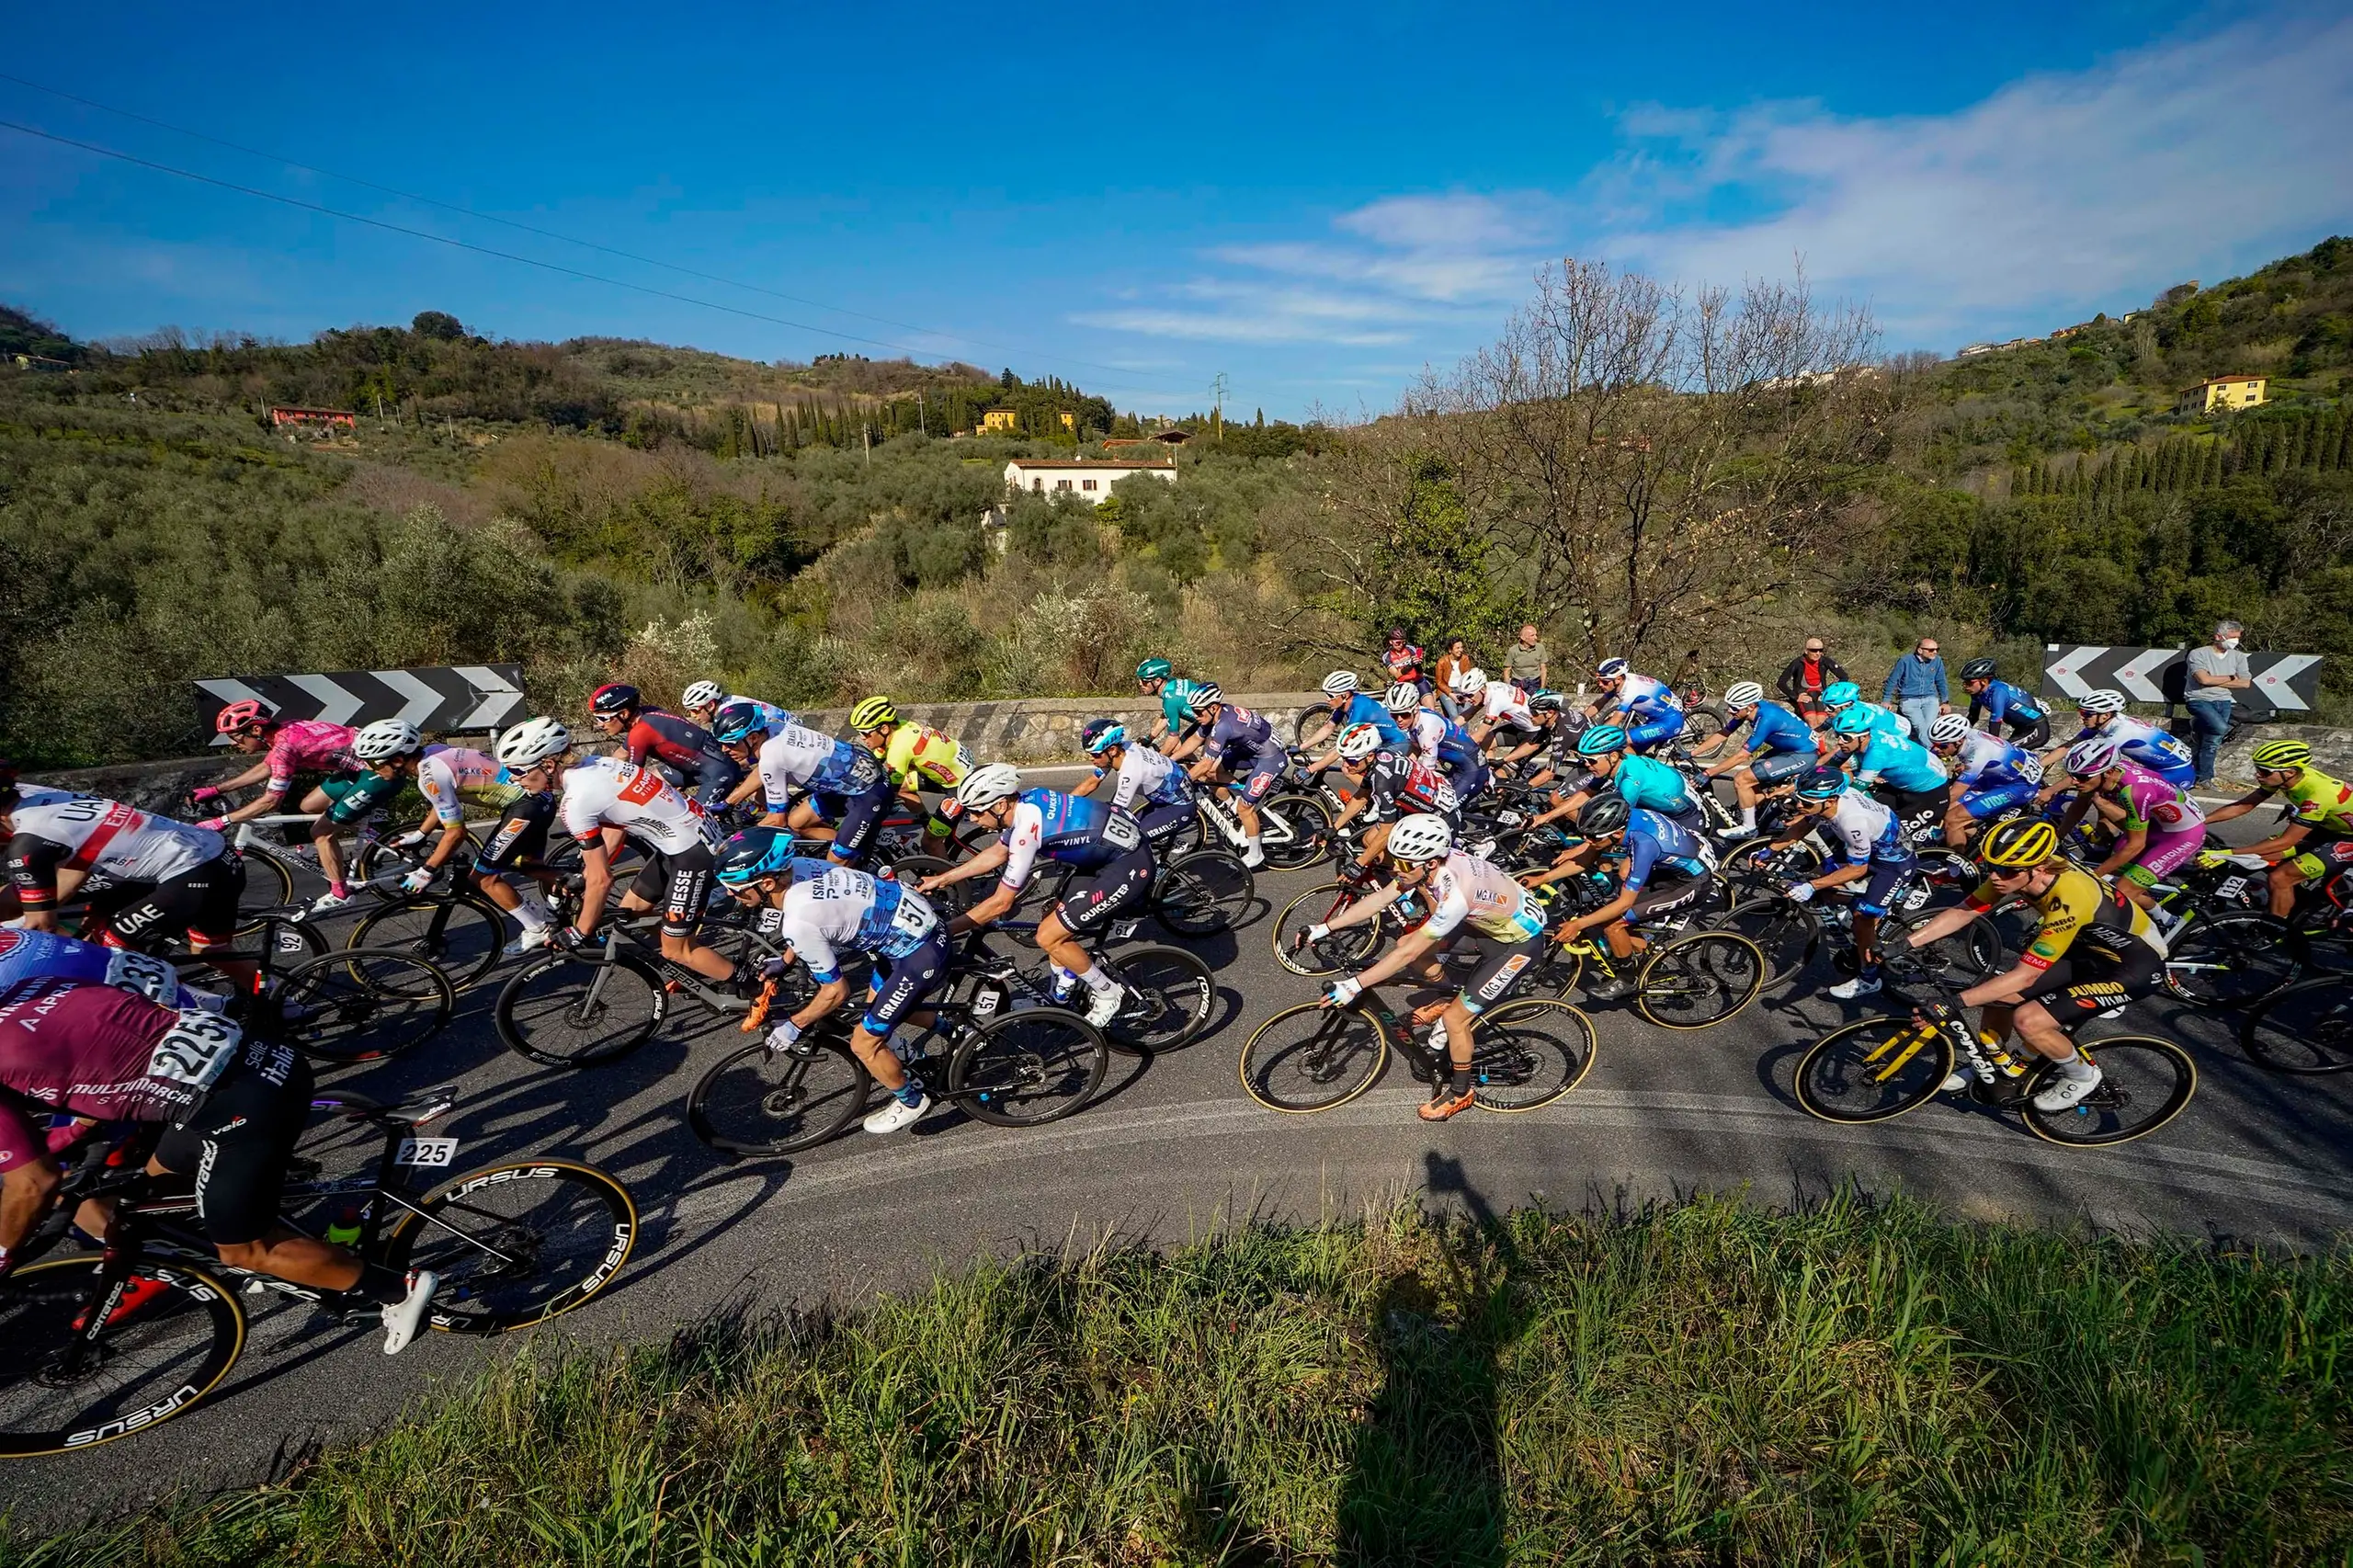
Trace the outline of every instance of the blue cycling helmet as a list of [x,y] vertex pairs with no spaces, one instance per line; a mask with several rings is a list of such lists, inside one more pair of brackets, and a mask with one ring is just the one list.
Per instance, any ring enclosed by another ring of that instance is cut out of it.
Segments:
[[1851,681],[1839,681],[1822,690],[1821,699],[1824,707],[1835,711],[1849,706],[1860,699],[1861,692],[1858,684]]
[[1623,676],[1629,672],[1631,666],[1625,658],[1613,656],[1602,660],[1597,667],[1596,674],[1598,679],[1607,680]]
[[1831,722],[1830,727],[1834,733],[1843,735],[1866,734],[1873,729],[1872,715],[1858,706],[1850,705],[1836,713]]
[[1124,724],[1115,719],[1098,718],[1088,722],[1082,731],[1082,747],[1089,756],[1097,756],[1109,748],[1126,745],[1128,737]]
[[714,738],[722,744],[737,744],[763,727],[758,705],[747,699],[737,699],[721,705],[713,716],[710,727]]
[[1613,724],[1594,724],[1584,730],[1577,742],[1576,749],[1579,755],[1588,756],[1625,750],[1629,742],[1627,733],[1622,727]]
[[795,856],[796,842],[790,833],[773,827],[755,826],[735,834],[720,846],[716,858],[716,875],[722,885],[740,887],[761,876],[786,875]]
[[1818,767],[1795,779],[1793,790],[1799,800],[1818,801],[1833,799],[1844,793],[1848,786],[1848,775],[1841,769],[1824,767]]

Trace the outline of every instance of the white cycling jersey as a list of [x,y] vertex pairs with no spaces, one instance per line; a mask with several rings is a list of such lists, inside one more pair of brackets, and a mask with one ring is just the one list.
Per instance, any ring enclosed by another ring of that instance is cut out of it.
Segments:
[[1150,804],[1169,804],[1187,797],[1184,770],[1165,754],[1139,744],[1126,745],[1109,802],[1116,807],[1134,812]]
[[680,853],[704,842],[702,818],[687,798],[650,768],[603,756],[589,758],[563,774],[559,812],[565,829],[584,843],[597,840],[602,825],[618,826],[648,848],[665,854]]
[[89,795],[63,795],[36,802],[20,801],[11,813],[17,838],[34,837],[68,850],[59,868],[97,872],[126,881],[151,883],[166,881],[221,857],[226,841],[216,832],[140,812],[121,802]]
[[1839,796],[1837,805],[1825,822],[1849,865],[1869,861],[1877,853],[1881,858],[1895,858],[1909,852],[1892,809],[1861,789],[1849,789]]
[[1406,724],[1410,748],[1413,755],[1435,759],[1447,730],[1447,722],[1443,716],[1427,709],[1418,709],[1409,716],[1410,723]]
[[419,791],[443,824],[462,821],[462,797],[492,791],[506,782],[506,771],[495,759],[481,751],[438,744],[427,748],[419,763],[415,781]]
[[798,725],[788,725],[775,733],[761,745],[756,760],[767,811],[784,811],[795,785],[815,791],[836,791],[857,784],[861,774],[880,778],[881,763],[868,751]]
[[1481,716],[1487,722],[1507,722],[1518,729],[1534,730],[1539,727],[1528,702],[1528,694],[1510,683],[1491,680],[1483,689],[1481,704]]
[[877,879],[862,871],[835,865],[819,875],[793,882],[780,907],[777,934],[822,985],[839,978],[841,949],[892,959],[906,956],[936,928],[939,921],[934,907],[910,886]]
[[1483,933],[1507,943],[1523,942],[1541,932],[1545,922],[1541,906],[1530,892],[1502,869],[1483,858],[1455,849],[1430,877],[1428,896],[1433,912],[1422,929],[1430,937],[1443,938],[1451,936],[1466,922]]

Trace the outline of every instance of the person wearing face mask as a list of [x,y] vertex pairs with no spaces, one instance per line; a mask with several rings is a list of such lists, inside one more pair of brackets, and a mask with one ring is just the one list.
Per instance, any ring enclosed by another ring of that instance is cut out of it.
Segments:
[[2219,744],[2232,724],[2234,708],[2234,691],[2252,687],[2247,656],[2239,651],[2243,627],[2234,619],[2219,622],[2211,643],[2190,651],[2187,657],[2186,706],[2195,726],[2195,757],[2196,783],[2211,783]]

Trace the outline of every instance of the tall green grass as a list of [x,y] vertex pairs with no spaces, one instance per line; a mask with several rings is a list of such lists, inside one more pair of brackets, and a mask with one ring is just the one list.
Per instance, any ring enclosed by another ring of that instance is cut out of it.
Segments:
[[[2353,1429],[2337,1370],[2353,1321],[2353,1256],[2274,1261],[2201,1247],[1955,1223],[1913,1203],[1842,1199],[1791,1215],[1716,1199],[1620,1217],[1521,1212],[1485,1227],[1438,1224],[1407,1210],[1349,1227],[1237,1229],[1163,1256],[1127,1249],[980,1265],[912,1296],[828,1320],[739,1316],[698,1324],[668,1343],[608,1352],[540,1341],[452,1399],[266,1491],[168,1506],[131,1524],[5,1551],[13,1563],[915,1564],[971,1563],[2342,1563],[2353,1540]],[[91,1462],[136,1462],[127,1447]]]

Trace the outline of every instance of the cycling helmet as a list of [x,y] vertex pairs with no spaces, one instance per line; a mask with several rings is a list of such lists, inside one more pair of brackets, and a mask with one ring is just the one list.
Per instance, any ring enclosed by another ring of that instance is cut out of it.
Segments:
[[499,763],[509,769],[525,769],[571,748],[571,736],[565,726],[549,716],[530,718],[505,731],[494,743],[493,755]]
[[1625,799],[1614,793],[1606,793],[1597,796],[1586,803],[1578,812],[1577,824],[1580,833],[1590,837],[1598,837],[1621,832],[1629,822],[1632,808]]
[[2279,740],[2266,743],[2254,750],[2250,760],[2256,768],[2270,771],[2307,767],[2312,759],[2312,749],[2305,742],[2293,740]]
[[1453,830],[1442,817],[1426,812],[1418,812],[1403,817],[1391,831],[1385,846],[1385,854],[1393,860],[1410,863],[1432,861],[1445,857],[1453,846]]
[[1629,673],[1630,664],[1625,658],[1612,656],[1599,662],[1596,671],[1597,679],[1608,681],[1620,679]]
[[1324,678],[1321,688],[1325,695],[1336,699],[1358,691],[1359,683],[1357,675],[1351,671],[1335,670]]
[[1152,657],[1142,661],[1136,668],[1135,678],[1140,682],[1156,679],[1165,679],[1173,674],[1173,665],[1166,658]]
[[681,694],[681,704],[686,709],[691,710],[715,706],[722,702],[727,695],[718,682],[709,680],[701,680],[688,685]]
[[2079,711],[2107,715],[2120,713],[2128,703],[2125,694],[2113,688],[2099,688],[2086,693],[2077,702]]
[[1458,672],[1449,681],[1449,687],[1458,695],[1475,698],[1483,694],[1489,683],[1489,678],[1483,668],[1472,666]]
[[1971,727],[1965,716],[1959,714],[1944,714],[1937,718],[1930,726],[1928,738],[1934,744],[1939,745],[1960,744],[1971,732]]
[[638,687],[622,683],[609,683],[596,688],[589,698],[588,710],[594,716],[604,717],[635,710],[642,706],[642,698]]
[[1415,684],[1401,681],[1390,687],[1384,695],[1384,705],[1391,712],[1398,714],[1412,712],[1420,707],[1421,692]]
[[745,742],[756,732],[764,728],[758,705],[749,699],[738,699],[722,704],[710,720],[710,728],[714,739],[723,744],[734,744]]
[[1529,707],[1533,713],[1560,712],[1565,710],[1568,701],[1563,693],[1547,690],[1540,690],[1531,694],[1529,699]]
[[1116,719],[1098,718],[1088,722],[1082,731],[1082,746],[1087,755],[1096,756],[1114,747],[1127,744],[1128,735],[1124,724]]
[[1746,709],[1760,703],[1766,693],[1761,684],[1754,681],[1742,681],[1734,684],[1724,693],[1723,701],[1730,709]]
[[352,748],[354,756],[363,762],[377,763],[420,750],[422,741],[417,727],[404,720],[394,718],[373,722],[360,729],[355,736]]
[[1351,762],[1361,761],[1381,747],[1381,735],[1378,726],[1369,722],[1351,724],[1342,731],[1337,739],[1337,753],[1343,759]]
[[886,697],[870,697],[858,703],[850,711],[849,723],[852,731],[860,734],[896,726],[900,715],[892,700]]
[[1976,858],[1986,867],[2018,869],[2037,867],[2057,856],[2059,846],[2058,835],[2052,824],[2037,817],[2015,816],[1999,819],[1988,829],[1979,846]]
[[725,886],[741,886],[762,875],[777,875],[788,872],[797,846],[790,833],[768,826],[753,826],[734,835],[718,847],[715,876]]
[[1221,686],[1212,681],[1200,683],[1192,694],[1188,705],[1189,712],[1196,718],[1204,718],[1214,711],[1224,700]]
[[1842,735],[1856,735],[1869,733],[1873,728],[1872,716],[1858,706],[1850,705],[1836,713],[1831,722],[1830,727],[1834,733]]
[[1860,699],[1861,692],[1858,684],[1851,681],[1839,681],[1824,688],[1821,694],[1823,706],[1834,711],[1847,708]]
[[1842,769],[1825,767],[1818,767],[1798,777],[1792,787],[1797,798],[1806,801],[1821,801],[1834,799],[1845,792],[1849,785],[1848,775]]
[[1587,727],[1577,739],[1576,749],[1579,755],[1590,756],[1623,751],[1628,744],[1627,732],[1616,724],[1597,723]]
[[1022,787],[1018,771],[1009,764],[995,763],[982,766],[970,772],[957,789],[955,800],[961,810],[968,812],[981,811],[1007,800],[1017,794]]
[[1459,797],[1452,785],[1431,769],[1417,768],[1407,779],[1399,791],[1401,799],[1420,811],[1449,817],[1459,809]]
[[269,711],[261,701],[254,699],[244,699],[225,705],[216,715],[216,733],[222,734],[236,733],[256,723],[268,722]]
[[2078,778],[2091,778],[2120,765],[2122,750],[2120,743],[2096,736],[2076,742],[2066,754],[2065,762],[2068,772]]
[[1960,675],[1963,681],[1995,678],[1998,672],[1995,661],[1989,658],[1979,658],[1968,662],[1961,668]]

